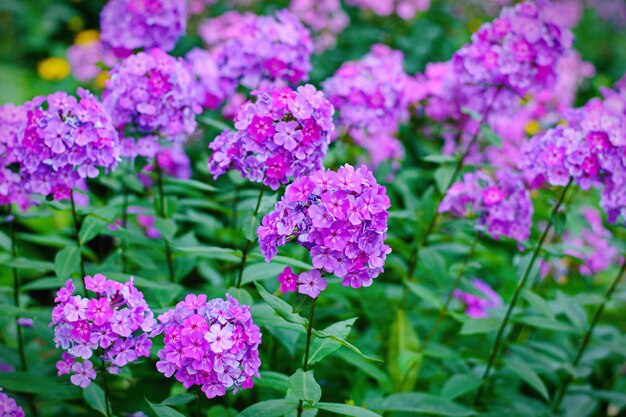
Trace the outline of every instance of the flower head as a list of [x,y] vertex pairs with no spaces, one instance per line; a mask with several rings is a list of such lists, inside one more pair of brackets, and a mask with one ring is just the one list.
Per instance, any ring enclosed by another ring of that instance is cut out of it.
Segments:
[[453,292],[453,297],[464,303],[466,307],[465,313],[470,317],[475,318],[485,318],[489,315],[488,310],[492,308],[497,308],[502,306],[502,298],[485,282],[477,278],[473,278],[471,283],[475,290],[483,296],[478,296],[472,293],[465,292],[457,289]]
[[16,401],[3,392],[0,386],[0,412],[2,417],[24,417],[25,414],[22,408],[18,405],[17,405]]

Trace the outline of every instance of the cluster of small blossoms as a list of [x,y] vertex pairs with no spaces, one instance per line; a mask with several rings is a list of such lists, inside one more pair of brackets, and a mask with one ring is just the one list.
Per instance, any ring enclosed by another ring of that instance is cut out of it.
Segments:
[[326,287],[326,282],[321,276],[320,271],[342,278],[342,285],[355,288],[370,286],[375,278],[382,272],[386,257],[391,250],[384,242],[386,237],[389,202],[385,187],[378,185],[371,172],[364,165],[357,169],[347,164],[336,172],[329,170],[320,170],[309,176],[299,178],[287,187],[285,194],[270,213],[265,216],[257,231],[260,247],[268,263],[277,253],[277,249],[293,239],[310,251],[314,270],[305,273],[296,278],[287,271],[281,277],[283,291],[292,291],[296,289],[300,292],[315,297]]
[[121,131],[128,129],[136,133],[146,135],[159,135],[169,140],[180,141],[193,133],[196,127],[195,117],[202,110],[196,102],[193,77],[187,64],[183,59],[172,57],[160,49],[152,49],[129,57],[111,70],[103,95],[103,103],[112,116],[114,125]]
[[171,51],[180,37],[186,31],[187,15],[187,0],[109,0],[104,7],[100,15],[101,39],[106,48],[110,49],[119,57],[125,57],[131,54],[135,50],[139,49],[160,48],[166,51]]
[[241,388],[246,389],[254,386],[253,377],[259,375],[260,362],[258,348],[261,343],[260,328],[253,323],[249,307],[238,303],[233,297],[226,295],[226,300],[220,299],[207,300],[207,296],[203,294],[197,296],[191,294],[186,296],[185,300],[178,303],[175,309],[171,309],[158,317],[160,322],[156,333],[165,333],[165,347],[158,352],[157,370],[169,378],[173,376],[187,388],[198,384],[209,399],[225,395],[227,390],[232,389],[235,393]]
[[[174,178],[183,179],[187,179],[191,178],[191,163],[181,144],[176,143],[169,147],[160,149],[154,157],[164,175]],[[147,189],[153,185],[152,174],[156,166],[152,161],[144,166],[139,174],[139,179]]]
[[333,107],[325,97],[311,85],[307,84],[294,91],[287,87],[280,88],[276,87],[255,91],[251,94],[257,98],[253,101],[249,101],[242,106],[235,120],[236,131],[223,131],[209,146],[213,151],[209,161],[209,172],[216,178],[223,174],[232,167],[240,171],[243,177],[255,182],[262,182],[274,190],[288,182],[290,178],[297,178],[322,168],[322,162],[326,155],[330,141],[330,134],[334,128],[332,119]]
[[[200,34],[208,45],[223,79],[231,83],[232,93],[239,84],[250,89],[272,86],[296,85],[307,80],[312,67],[310,59],[313,51],[313,43],[308,31],[297,18],[289,10],[280,10],[273,16],[256,16],[250,13],[244,14],[231,13],[205,22],[201,25]],[[216,32],[234,20],[235,21],[229,29],[216,36]]]
[[93,80],[101,74],[103,70],[100,65],[103,64],[108,67],[112,67],[116,63],[117,59],[111,51],[105,49],[101,41],[97,39],[82,43],[77,43],[68,48],[67,53],[67,57],[70,64],[72,73],[75,79],[82,82],[88,82]]
[[453,297],[461,301],[466,307],[465,312],[467,316],[474,318],[484,318],[488,317],[488,310],[502,306],[502,298],[485,282],[477,278],[473,278],[471,283],[475,290],[485,296],[481,297],[474,294],[455,289],[453,293]]
[[24,417],[25,414],[22,408],[18,405],[17,405],[16,401],[3,392],[2,391],[2,387],[0,387],[0,417]]
[[100,274],[88,276],[84,279],[86,289],[95,293],[96,298],[87,298],[74,294],[75,287],[70,279],[58,292],[55,301],[57,305],[53,308],[51,326],[54,326],[54,339],[56,347],[64,350],[61,361],[57,363],[58,375],[71,374],[70,380],[75,385],[85,388],[96,378],[96,372],[90,359],[95,352],[107,365],[108,372],[117,373],[121,367],[142,357],[149,357],[152,342],[148,334],[154,330],[157,324],[152,312],[145,301],[142,293],[135,288],[132,276],[126,284],[113,281]]
[[464,175],[462,180],[452,185],[439,207],[439,213],[449,212],[458,217],[476,216],[477,227],[486,231],[496,239],[500,236],[506,236],[519,241],[525,241],[529,238],[532,221],[533,208],[530,194],[521,178],[508,171],[498,172],[496,180],[484,172],[470,173]]
[[[499,111],[512,111],[519,107],[519,98],[537,91],[553,87],[557,80],[556,63],[571,47],[573,36],[570,31],[559,26],[547,17],[543,8],[536,5],[534,1],[529,0],[509,8],[504,8],[499,17],[492,22],[482,25],[480,29],[472,35],[472,42],[466,45],[456,52],[452,60],[456,84],[463,87],[463,94],[473,96],[479,107],[471,107],[475,111],[482,112],[491,107]],[[497,93],[497,98],[489,100],[479,98],[488,92]]]
[[72,189],[76,187],[81,179],[98,177],[100,167],[108,171],[116,167],[120,158],[119,138],[108,114],[96,97],[87,90],[77,89],[78,99],[63,92],[58,92],[45,97],[40,95],[24,105],[27,117],[21,141],[19,160],[22,175],[26,180],[31,191],[45,196],[52,195],[58,200],[69,198]]
[[12,104],[5,104],[0,107],[0,144],[0,205],[9,205],[15,203],[24,209],[29,206],[28,189],[27,184],[25,184],[19,171],[18,157],[23,127],[26,121],[26,113],[23,106],[16,106]]
[[229,80],[221,77],[219,69],[211,53],[201,48],[195,48],[186,54],[185,60],[189,63],[195,79],[195,88],[198,102],[203,108],[216,109],[220,106],[233,90],[233,83]]
[[315,51],[320,52],[335,47],[337,37],[349,23],[349,16],[342,10],[340,0],[291,0],[289,8],[305,25],[311,28],[314,37]]
[[386,160],[400,159],[404,153],[400,142],[392,136],[397,132],[400,122],[407,117],[407,98],[405,94],[407,77],[403,69],[403,54],[379,43],[373,46],[369,54],[360,60],[344,63],[332,77],[322,83],[325,94],[337,110],[338,118],[337,125],[343,128],[337,135],[345,134],[350,136],[356,144],[367,150],[374,165]]
[[380,16],[388,16],[395,14],[399,17],[405,20],[413,19],[417,13],[427,10],[430,6],[430,0],[346,0],[347,5],[355,6],[362,9],[370,10],[374,13]]

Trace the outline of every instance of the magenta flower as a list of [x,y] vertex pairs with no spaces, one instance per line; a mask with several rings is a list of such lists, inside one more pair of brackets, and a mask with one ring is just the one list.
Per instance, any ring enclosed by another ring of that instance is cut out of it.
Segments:
[[187,388],[197,384],[208,398],[225,395],[228,389],[234,392],[242,389],[253,387],[253,377],[257,375],[260,364],[258,348],[261,342],[261,334],[259,329],[252,321],[249,307],[241,305],[228,294],[226,300],[216,299],[208,301],[205,294],[197,295],[190,294],[174,308],[159,316],[159,325],[153,335],[164,333],[165,347],[158,352],[157,370],[167,377],[173,376]]
[[290,267],[286,267],[282,273],[278,275],[278,280],[280,284],[280,288],[283,293],[289,292],[296,291],[297,287],[297,280],[298,276],[292,271]]
[[51,325],[54,329],[54,339],[56,347],[64,350],[62,360],[56,363],[59,375],[72,373],[71,382],[84,388],[95,378],[96,373],[89,360],[95,352],[107,365],[107,369],[112,372],[130,362],[134,362],[140,357],[149,357],[152,343],[147,334],[156,328],[156,321],[141,293],[134,287],[133,278],[124,284],[110,280],[97,273],[94,277],[85,277],[85,287],[96,294],[95,298],[84,298],[79,295],[73,295],[74,287],[71,280],[67,281],[66,286],[59,290],[55,299],[57,305],[53,308]]
[[221,176],[227,169],[234,168],[241,172],[242,176],[256,182],[260,182],[274,189],[294,178],[309,174],[321,168],[330,142],[330,133],[334,128],[332,121],[333,107],[312,85],[304,85],[294,91],[288,88],[272,88],[264,90],[258,90],[252,93],[257,99],[253,102],[249,101],[242,106],[237,116],[235,125],[237,132],[224,131],[208,146],[213,152],[209,161],[209,169],[214,178]]
[[[326,288],[326,281],[321,276],[320,270],[342,278],[342,285],[357,288],[371,285],[374,279],[382,272],[386,256],[391,250],[385,243],[389,203],[385,188],[377,184],[371,172],[364,165],[357,170],[347,164],[336,171],[320,170],[307,177],[300,177],[286,188],[285,194],[270,213],[266,215],[257,231],[260,247],[268,263],[277,253],[277,249],[293,239],[310,251],[313,265],[316,269],[300,275],[294,284],[294,273],[286,269],[279,277],[282,291],[293,291],[296,284],[299,292],[315,297]],[[301,284],[304,278],[306,285]]]
[[16,401],[3,392],[0,386],[0,412],[3,417],[24,417],[25,413],[21,407],[17,405]]

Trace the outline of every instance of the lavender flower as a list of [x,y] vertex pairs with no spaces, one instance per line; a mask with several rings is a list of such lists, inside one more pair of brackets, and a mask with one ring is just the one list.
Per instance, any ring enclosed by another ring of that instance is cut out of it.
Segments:
[[405,20],[412,20],[418,12],[427,10],[430,6],[430,0],[347,0],[347,4],[358,7],[362,9],[369,10],[380,16],[388,16],[395,14]]
[[492,308],[497,308],[502,306],[502,298],[485,282],[477,278],[473,278],[471,282],[473,287],[479,292],[486,297],[486,298],[456,289],[453,294],[454,298],[458,299],[465,304],[466,308],[465,312],[469,317],[476,318],[484,318],[488,317],[488,310]]
[[288,186],[282,199],[275,205],[274,210],[265,216],[257,230],[260,247],[268,263],[277,253],[277,248],[294,239],[310,251],[314,269],[300,274],[296,279],[290,269],[283,272],[279,278],[282,291],[293,291],[297,288],[298,292],[316,298],[328,285],[320,273],[333,274],[342,279],[342,285],[354,288],[370,286],[375,278],[382,272],[386,257],[391,250],[385,243],[389,203],[385,187],[378,185],[371,172],[364,165],[357,170],[347,164],[336,172],[329,170],[320,170],[309,176],[301,177]]
[[0,131],[2,131],[0,138],[0,205],[10,205],[14,203],[19,205],[22,209],[26,209],[29,204],[29,188],[22,177],[18,159],[22,153],[21,148],[21,139],[23,135],[23,131],[27,118],[24,106],[16,106],[12,104],[0,105]]
[[97,298],[86,298],[74,294],[75,287],[70,279],[58,292],[55,300],[57,304],[53,309],[51,326],[54,327],[54,339],[56,347],[64,350],[61,361],[57,362],[58,375],[71,374],[70,382],[83,388],[89,385],[96,377],[96,372],[90,359],[95,352],[107,365],[109,373],[116,373],[119,368],[142,357],[149,357],[152,342],[147,335],[155,329],[157,324],[153,314],[145,301],[142,293],[135,288],[132,277],[124,284],[110,280],[100,274],[88,276],[84,279],[86,289],[95,293]]
[[18,406],[14,399],[10,398],[6,393],[2,392],[2,387],[0,387],[0,416],[5,417],[24,417],[25,414],[22,408]]
[[240,171],[243,177],[255,182],[260,182],[274,189],[294,178],[309,174],[321,168],[330,142],[329,134],[334,128],[332,121],[333,107],[314,86],[306,84],[294,91],[289,88],[273,88],[254,91],[255,101],[249,101],[242,106],[237,116],[235,126],[237,131],[223,131],[209,146],[213,151],[209,161],[209,170],[215,179],[232,167]]
[[253,322],[249,307],[239,304],[237,300],[227,294],[226,300],[214,299],[207,302],[207,296],[203,294],[197,295],[190,294],[186,296],[185,300],[178,303],[175,309],[171,309],[159,316],[160,323],[155,333],[165,333],[165,347],[158,352],[157,370],[169,378],[173,375],[186,389],[198,384],[209,399],[225,395],[227,390],[232,389],[235,394],[240,388],[246,389],[254,386],[253,377],[258,375],[260,363],[258,348],[261,343],[260,329]]
[[341,4],[339,0],[291,0],[289,8],[304,24],[310,28],[314,38],[315,50],[321,52],[334,47],[336,44],[336,38],[349,23],[349,16],[341,9]]
[[81,43],[77,43],[68,48],[67,53],[68,60],[70,64],[72,73],[75,79],[82,82],[88,82],[97,78],[102,72],[101,63],[111,68],[117,61],[115,55],[110,51],[105,49],[100,40],[90,40],[92,41]]
[[45,196],[52,195],[58,200],[69,198],[71,190],[77,187],[81,179],[98,177],[100,167],[107,171],[114,169],[117,165],[120,157],[119,138],[108,114],[95,96],[85,89],[78,89],[79,100],[61,91],[45,97],[41,96],[35,98],[24,105],[27,117],[18,158],[22,175],[28,183],[31,191]]
[[119,57],[125,57],[131,54],[136,49],[160,48],[166,51],[172,51],[178,39],[186,31],[187,11],[187,0],[109,0],[102,10],[100,17],[101,37],[105,47],[110,48]]

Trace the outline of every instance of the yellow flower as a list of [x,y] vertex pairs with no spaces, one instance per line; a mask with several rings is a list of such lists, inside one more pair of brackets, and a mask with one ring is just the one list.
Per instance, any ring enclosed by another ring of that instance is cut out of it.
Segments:
[[527,135],[532,136],[539,132],[541,128],[541,127],[540,123],[536,120],[532,120],[527,123],[525,127],[525,131]]
[[86,30],[79,32],[76,36],[75,40],[75,44],[79,44],[79,45],[88,43],[99,40],[100,34],[99,36],[99,31],[95,30]]
[[101,89],[104,89],[106,80],[110,78],[108,71],[103,71],[98,74],[98,75],[94,81],[96,86]]
[[38,73],[41,78],[45,80],[51,80],[55,81],[65,79],[70,73],[70,66],[67,60],[63,58],[59,57],[50,57],[39,62],[37,67]]

